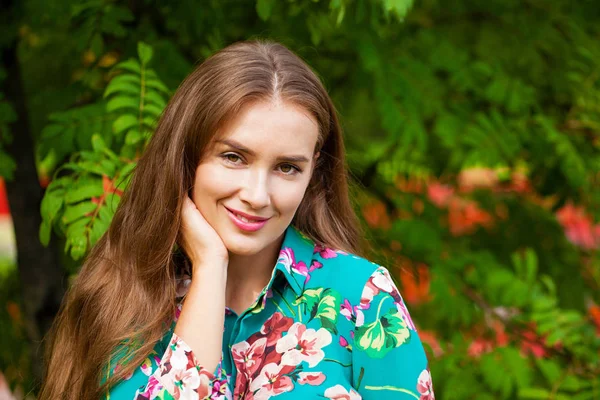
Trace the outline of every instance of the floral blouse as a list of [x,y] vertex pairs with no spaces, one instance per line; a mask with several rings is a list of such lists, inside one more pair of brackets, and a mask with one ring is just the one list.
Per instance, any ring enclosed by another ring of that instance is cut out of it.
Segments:
[[[409,399],[434,400],[434,395],[426,355],[408,311],[386,268],[351,254],[316,245],[291,225],[286,231],[278,260],[269,283],[250,307],[239,316],[226,307],[222,357],[215,371],[209,371],[199,365],[190,347],[174,333],[175,322],[145,361],[133,374],[111,388],[105,398],[110,400],[183,399],[326,399]],[[107,369],[108,376],[120,367],[118,358]]]

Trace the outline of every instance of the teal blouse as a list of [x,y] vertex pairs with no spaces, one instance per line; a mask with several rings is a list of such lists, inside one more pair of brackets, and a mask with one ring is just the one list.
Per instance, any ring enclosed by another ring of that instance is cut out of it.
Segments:
[[[215,371],[208,371],[199,365],[190,347],[173,332],[181,304],[170,329],[141,366],[130,376],[113,387],[105,398],[112,400],[149,399],[315,399],[411,399],[434,400],[432,382],[424,349],[405,305],[386,268],[351,254],[317,245],[291,225],[286,231],[278,260],[269,283],[250,307],[239,316],[226,307],[222,358]],[[120,367],[118,360],[108,367],[108,376]]]

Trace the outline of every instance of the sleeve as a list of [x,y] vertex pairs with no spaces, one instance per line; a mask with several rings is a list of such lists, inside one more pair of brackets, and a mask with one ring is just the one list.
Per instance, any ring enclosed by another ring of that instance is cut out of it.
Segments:
[[354,331],[353,362],[353,385],[363,399],[400,399],[434,400],[432,381],[425,352],[406,307],[386,268],[378,267],[365,284],[357,311],[356,325]]
[[[183,340],[173,333],[161,359],[154,350],[139,367],[135,369],[133,374],[110,389],[106,396],[106,400],[123,400],[180,399],[193,400],[226,398],[226,394],[229,390],[228,376],[222,367],[222,358],[214,372],[210,372],[199,365],[191,349]],[[120,368],[119,362],[110,365],[108,377]]]

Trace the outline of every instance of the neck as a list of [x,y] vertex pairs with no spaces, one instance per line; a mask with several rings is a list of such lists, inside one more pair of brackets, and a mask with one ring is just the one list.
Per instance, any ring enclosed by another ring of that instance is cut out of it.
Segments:
[[227,276],[226,297],[226,305],[234,311],[239,314],[251,305],[269,281],[278,258],[279,252],[283,239],[283,235],[255,255],[241,255],[229,253],[229,259]]

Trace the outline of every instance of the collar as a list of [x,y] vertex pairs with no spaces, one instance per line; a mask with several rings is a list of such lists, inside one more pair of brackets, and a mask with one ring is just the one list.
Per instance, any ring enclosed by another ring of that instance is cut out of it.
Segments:
[[296,296],[300,296],[304,289],[304,284],[306,277],[306,273],[311,265],[315,243],[303,233],[291,225],[286,229],[283,242],[280,251],[275,270],[280,272],[285,278],[294,291]]

